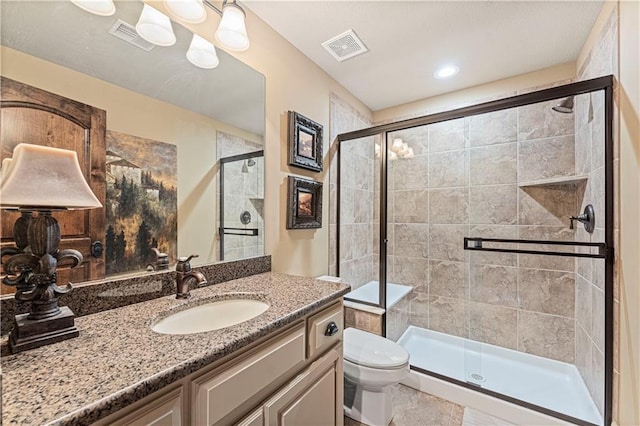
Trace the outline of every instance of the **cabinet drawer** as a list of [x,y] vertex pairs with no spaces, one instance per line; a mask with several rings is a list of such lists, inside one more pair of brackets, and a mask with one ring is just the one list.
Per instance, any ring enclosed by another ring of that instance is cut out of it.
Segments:
[[114,425],[139,426],[178,426],[182,425],[182,406],[183,402],[182,393],[183,388],[181,387],[160,397],[141,408],[112,423]]
[[[343,317],[343,307],[342,303],[338,303],[312,316],[308,320],[308,357],[313,357],[314,355],[330,345],[342,340],[342,336],[344,324]],[[334,335],[328,335],[327,330],[331,323],[335,323],[337,330]]]
[[284,375],[289,371],[305,361],[305,326],[301,324],[280,336],[275,338],[264,346],[249,354],[233,365],[225,366],[197,379],[193,380],[192,389],[194,401],[194,411],[193,416],[196,425],[213,425],[240,406],[243,402],[255,395],[272,382]]

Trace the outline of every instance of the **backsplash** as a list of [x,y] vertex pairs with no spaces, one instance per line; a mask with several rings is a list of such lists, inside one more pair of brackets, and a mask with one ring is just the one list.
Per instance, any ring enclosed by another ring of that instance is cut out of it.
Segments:
[[[78,317],[170,295],[176,293],[175,271],[154,272],[147,275],[138,275],[130,277],[113,278],[74,285],[74,291],[59,298],[59,306],[68,306]],[[208,281],[208,286],[236,279],[271,271],[271,256],[257,257],[202,266],[192,268],[203,273]],[[0,334],[5,335],[13,328],[15,314],[27,313],[29,309],[28,303],[17,302],[12,295],[0,299],[0,315],[1,327]]]

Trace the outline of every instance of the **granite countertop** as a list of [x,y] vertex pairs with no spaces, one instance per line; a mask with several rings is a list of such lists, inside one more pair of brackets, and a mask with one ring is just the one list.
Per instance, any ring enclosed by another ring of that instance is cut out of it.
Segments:
[[[274,273],[264,273],[194,290],[190,300],[176,300],[173,295],[77,318],[76,325],[80,331],[80,337],[2,358],[2,424],[47,424],[74,425],[89,424],[114,412],[220,359],[324,305],[343,296],[350,288],[346,285]],[[186,304],[195,305],[229,293],[251,293],[270,304],[269,309],[257,317],[243,323],[223,329],[189,335],[166,335],[153,332],[149,327],[169,311],[178,310]]]

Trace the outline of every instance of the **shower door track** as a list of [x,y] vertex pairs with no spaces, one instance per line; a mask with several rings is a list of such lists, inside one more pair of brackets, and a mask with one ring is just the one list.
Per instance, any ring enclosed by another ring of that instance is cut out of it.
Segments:
[[[605,221],[604,243],[570,243],[575,245],[599,248],[598,255],[575,253],[534,252],[533,254],[601,258],[605,263],[605,299],[604,402],[603,420],[605,425],[611,425],[613,406],[613,345],[614,340],[613,319],[614,295],[613,291],[614,277],[614,177],[613,118],[614,108],[613,99],[614,75],[609,75],[587,80],[568,84],[460,108],[344,133],[337,135],[337,188],[336,201],[338,208],[336,223],[336,274],[340,276],[340,213],[339,209],[341,193],[341,142],[378,135],[381,139],[380,160],[380,197],[379,304],[370,304],[384,309],[382,324],[382,335],[386,337],[387,225],[387,191],[388,155],[389,145],[388,134],[395,131],[408,129],[451,120],[544,102],[566,97],[600,91],[604,91],[604,157]],[[585,425],[592,425],[590,423],[504,395],[493,392],[498,398],[562,419]],[[481,388],[411,366],[414,370],[488,394],[492,392]],[[567,242],[547,241],[540,244],[563,245]],[[511,240],[507,242],[531,243],[532,240]],[[480,248],[486,251],[501,251],[507,249]],[[467,248],[468,244],[465,240],[465,250],[478,250],[478,248]],[[350,298],[344,300],[359,302]],[[490,242],[486,238],[480,240]]]

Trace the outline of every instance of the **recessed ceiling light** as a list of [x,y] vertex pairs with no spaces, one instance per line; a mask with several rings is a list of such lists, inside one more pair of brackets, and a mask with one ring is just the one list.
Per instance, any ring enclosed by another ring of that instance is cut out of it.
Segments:
[[435,78],[442,79],[450,77],[458,73],[459,71],[459,67],[454,65],[447,65],[438,69],[434,74]]

